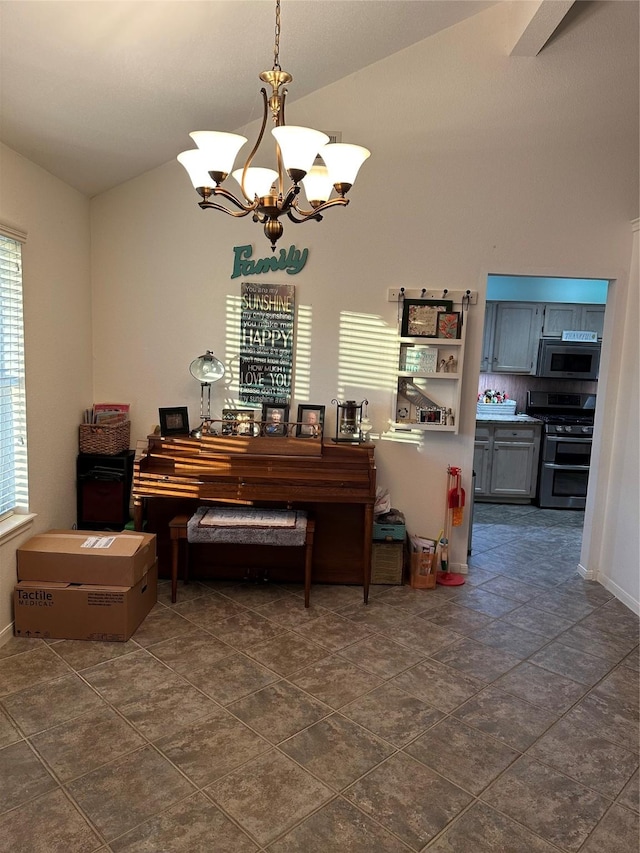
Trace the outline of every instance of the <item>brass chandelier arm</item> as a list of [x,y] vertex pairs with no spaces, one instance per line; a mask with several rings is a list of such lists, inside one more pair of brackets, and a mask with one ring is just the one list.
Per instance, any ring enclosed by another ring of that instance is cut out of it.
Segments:
[[204,210],[209,209],[217,210],[225,213],[235,218],[240,218],[245,216],[252,212],[255,209],[252,207],[246,208],[240,204],[237,200],[233,199],[233,202],[241,209],[237,212],[230,210],[222,205],[207,201],[201,201],[198,203],[200,208]]
[[296,203],[292,205],[293,210],[302,218],[296,220],[289,209],[288,216],[291,221],[298,223],[304,222],[315,218],[319,221],[323,218],[319,215],[325,210],[331,207],[338,206],[344,206],[350,203],[348,198],[339,197],[328,200],[314,209],[306,210],[301,209]]
[[268,112],[268,102],[266,90],[263,86],[260,91],[263,97],[263,115],[261,127],[256,141],[253,148],[244,164],[241,181],[241,187],[243,195],[248,199],[244,184],[246,172],[250,167],[254,157],[262,141],[266,127]]

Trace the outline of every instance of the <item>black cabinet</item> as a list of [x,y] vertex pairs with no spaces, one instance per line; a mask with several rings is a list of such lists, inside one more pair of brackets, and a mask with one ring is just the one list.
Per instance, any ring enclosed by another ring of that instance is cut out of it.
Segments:
[[77,497],[77,528],[87,530],[110,529],[121,530],[130,521],[129,505],[133,473],[134,450],[129,450],[114,455],[92,454],[81,454],[77,456],[76,473]]

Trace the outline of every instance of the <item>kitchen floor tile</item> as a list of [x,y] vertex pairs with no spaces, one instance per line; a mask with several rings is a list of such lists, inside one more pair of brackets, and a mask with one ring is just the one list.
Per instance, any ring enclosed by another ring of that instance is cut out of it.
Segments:
[[225,657],[235,654],[236,650],[207,632],[194,627],[194,633],[188,633],[156,643],[148,647],[148,651],[155,657],[177,672],[184,675],[213,663]]
[[550,671],[590,687],[594,685],[609,672],[610,664],[605,660],[568,647],[559,642],[555,641],[550,643],[541,650],[530,656],[529,662]]
[[523,824],[546,840],[566,851],[577,852],[609,806],[608,800],[560,773],[523,755],[480,796],[483,800],[513,819]]
[[512,669],[520,663],[522,658],[498,649],[476,642],[472,639],[463,639],[433,655],[433,659],[445,664],[461,672],[481,678],[483,681],[490,682]]
[[266,846],[303,819],[332,797],[332,791],[287,757],[274,750],[263,755],[244,767],[232,772],[208,787],[205,792],[219,805],[261,846]]
[[459,672],[437,661],[428,659],[391,680],[392,685],[401,689],[443,712],[449,713],[487,685],[485,681]]
[[0,659],[0,699],[39,684],[43,684],[54,679],[68,674],[72,671],[70,667],[56,655],[52,649],[45,645],[41,645],[30,650]]
[[298,634],[287,631],[283,633],[283,629],[279,629],[280,633],[274,638],[246,649],[246,654],[264,666],[283,676],[296,672],[311,664],[328,656],[329,652],[324,648],[302,637]]
[[4,698],[0,703],[27,736],[82,715],[89,711],[105,707],[105,703],[96,692],[89,687],[83,679],[73,673],[60,678],[20,691]]
[[340,709],[341,713],[398,748],[402,747],[431,727],[443,716],[441,712],[403,691],[387,683]]
[[619,804],[638,812],[640,812],[640,771],[636,770],[634,774],[623,790],[618,799]]
[[587,687],[576,682],[525,661],[502,677],[496,680],[494,686],[506,692],[519,697],[530,703],[555,713],[561,713],[566,711],[586,693]]
[[278,680],[278,676],[242,654],[238,653],[217,661],[207,668],[199,669],[188,675],[189,680],[194,686],[220,704],[226,705],[267,685]]
[[546,734],[529,749],[528,755],[554,768],[611,799],[615,799],[620,793],[638,767],[639,760],[637,754],[618,746],[603,738],[598,733],[580,730],[565,719],[553,725]]
[[401,853],[407,853],[407,847],[401,842],[367,817],[352,805],[341,798],[336,798],[268,848],[268,853],[344,853]]
[[356,625],[351,621],[334,613],[327,614],[295,628],[296,633],[332,652],[342,649],[371,635],[371,630],[362,625]]
[[284,628],[251,610],[245,610],[244,612],[220,621],[217,625],[209,628],[210,632],[220,640],[238,650],[244,651],[254,647],[259,647],[283,633]]
[[31,743],[61,781],[65,782],[82,775],[144,745],[146,741],[114,711],[106,707],[62,723],[30,738]]
[[638,814],[614,804],[596,828],[581,849],[581,853],[628,853],[637,849],[640,832],[640,823]]
[[454,604],[449,604],[435,611],[425,614],[422,618],[439,627],[466,636],[492,623],[495,617],[480,613],[474,610]]
[[149,746],[116,760],[69,783],[68,789],[83,811],[108,841],[114,839],[187,796],[194,790],[193,786],[167,761],[158,754],[153,747]]
[[360,641],[338,652],[339,656],[348,660],[365,670],[385,679],[390,678],[408,669],[423,659],[426,655],[419,651],[402,646],[385,636],[377,635]]
[[331,708],[288,682],[281,680],[227,706],[229,711],[273,744],[277,744],[332,713]]
[[471,802],[472,797],[423,764],[403,753],[398,753],[348,788],[344,795],[351,802],[407,844],[412,850],[420,851],[463,809]]
[[58,787],[57,783],[25,741],[20,741],[0,749],[0,814],[6,812]]
[[455,717],[519,751],[524,751],[540,737],[557,719],[557,714],[538,708],[519,698],[489,686],[462,705],[454,712]]
[[471,639],[482,644],[508,653],[523,660],[549,643],[547,637],[522,629],[498,619],[488,625],[472,633]]
[[92,853],[103,850],[102,843],[88,823],[79,813],[60,788],[36,798],[0,817],[0,844],[4,850],[14,853],[77,853]]
[[0,748],[11,744],[23,738],[22,735],[18,729],[0,707]]
[[293,675],[290,680],[296,685],[321,701],[335,709],[339,708],[368,692],[383,683],[382,679],[357,667],[349,662],[334,655],[320,661]]
[[117,642],[86,641],[76,640],[61,640],[52,647],[55,653],[75,670],[79,671],[95,665],[124,655],[139,649],[139,645],[132,640],[123,643]]
[[208,799],[199,793],[177,804],[111,842],[110,849],[115,853],[213,853],[212,840],[215,845],[215,853],[256,853],[258,846],[252,841]]
[[200,788],[214,781],[240,765],[271,748],[271,744],[254,732],[223,708],[216,708],[205,720],[186,726],[168,737],[159,739],[156,743],[157,748],[193,782]]
[[335,790],[340,791],[393,753],[393,747],[345,717],[335,714],[318,722],[281,744],[280,748],[298,763]]
[[449,716],[405,747],[404,751],[436,771],[453,783],[476,796],[521,754],[517,751]]
[[519,824],[481,802],[476,802],[471,808],[453,822],[436,842],[428,847],[429,853],[496,853],[500,851],[507,853],[557,853],[558,848],[552,846]]

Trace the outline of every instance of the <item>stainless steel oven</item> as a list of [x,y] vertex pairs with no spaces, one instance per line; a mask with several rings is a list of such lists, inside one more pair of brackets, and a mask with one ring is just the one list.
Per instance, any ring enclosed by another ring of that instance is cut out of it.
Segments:
[[544,425],[538,483],[538,503],[539,507],[585,509],[591,454],[595,405],[595,395],[575,393],[564,394],[541,392],[533,392],[528,395],[527,413],[544,421]]

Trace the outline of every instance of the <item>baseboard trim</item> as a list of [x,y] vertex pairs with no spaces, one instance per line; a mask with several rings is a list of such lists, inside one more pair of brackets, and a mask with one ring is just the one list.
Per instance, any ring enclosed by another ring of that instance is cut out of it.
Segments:
[[638,616],[640,616],[640,602],[636,600],[604,574],[598,572],[597,581]]
[[14,634],[14,624],[13,622],[0,631],[0,647],[4,645]]
[[588,569],[579,563],[577,567],[577,572],[583,579],[591,581],[598,581],[597,573]]

